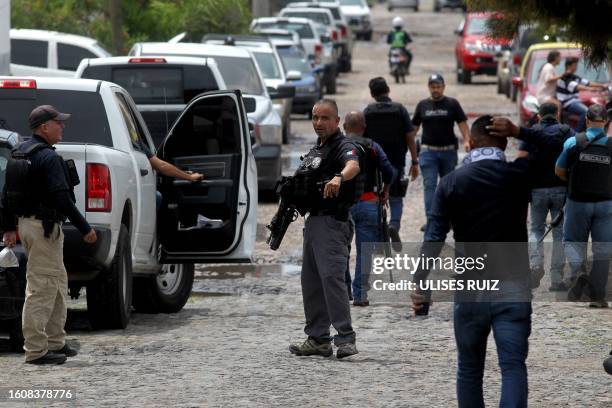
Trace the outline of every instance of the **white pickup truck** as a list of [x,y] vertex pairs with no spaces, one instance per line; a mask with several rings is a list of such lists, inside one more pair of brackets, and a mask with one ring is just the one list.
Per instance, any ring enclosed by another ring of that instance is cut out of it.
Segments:
[[[157,151],[157,156],[185,170],[201,172],[206,178],[198,183],[170,179],[155,173],[142,149],[143,144],[155,151],[146,125],[128,93],[116,84],[97,80],[32,77],[28,78],[0,77],[0,127],[29,136],[27,117],[35,106],[49,104],[72,115],[66,126],[63,141],[55,146],[62,158],[75,160],[81,182],[75,189],[76,205],[99,235],[95,245],[84,244],[81,234],[69,222],[63,226],[65,234],[64,258],[69,277],[70,295],[77,298],[82,287],[86,287],[89,320],[94,328],[126,328],[132,305],[136,311],[173,313],[181,310],[190,295],[194,276],[194,263],[217,262],[249,262],[255,241],[257,201],[257,174],[252,151],[246,111],[239,91],[215,91],[198,95],[185,107]],[[162,201],[156,209],[158,190]]]

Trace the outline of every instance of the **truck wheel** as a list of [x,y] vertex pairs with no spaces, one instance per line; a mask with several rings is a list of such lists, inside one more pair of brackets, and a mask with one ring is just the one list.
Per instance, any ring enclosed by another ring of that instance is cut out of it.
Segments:
[[11,322],[8,330],[9,334],[9,338],[10,350],[13,352],[24,352],[23,345],[24,347],[24,339],[22,329],[22,320],[20,316]]
[[132,286],[132,268],[130,236],[126,226],[121,224],[115,256],[109,269],[102,271],[96,279],[87,285],[87,304],[89,321],[94,329],[123,329],[128,326],[131,310]]
[[473,72],[469,71],[462,70],[461,83],[464,84],[470,84],[472,81],[472,73]]
[[288,144],[289,142],[290,137],[291,133],[291,123],[290,119],[286,121],[286,122],[282,129],[282,143],[284,144]]
[[169,264],[163,266],[158,275],[153,278],[138,278],[134,280],[134,286],[133,301],[135,310],[142,313],[174,313],[178,312],[183,308],[191,293],[194,277],[194,264]]

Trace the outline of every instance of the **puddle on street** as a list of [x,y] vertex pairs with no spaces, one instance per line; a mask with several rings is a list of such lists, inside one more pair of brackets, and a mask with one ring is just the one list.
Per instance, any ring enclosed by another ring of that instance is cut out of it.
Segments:
[[297,265],[289,264],[227,264],[223,265],[201,265],[196,268],[195,280],[214,279],[241,279],[246,277],[263,278],[270,276],[291,276],[300,275],[301,267]]

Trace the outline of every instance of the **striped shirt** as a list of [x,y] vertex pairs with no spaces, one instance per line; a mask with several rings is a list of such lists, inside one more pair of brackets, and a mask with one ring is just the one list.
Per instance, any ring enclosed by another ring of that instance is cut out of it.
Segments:
[[564,108],[570,105],[573,101],[578,100],[578,93],[577,86],[580,85],[588,86],[590,82],[586,79],[580,77],[574,74],[565,75],[557,81],[556,90],[557,99],[561,102]]

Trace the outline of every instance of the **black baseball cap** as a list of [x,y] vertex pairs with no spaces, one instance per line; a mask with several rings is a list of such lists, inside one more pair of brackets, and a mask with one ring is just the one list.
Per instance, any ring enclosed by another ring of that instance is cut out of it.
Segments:
[[444,85],[444,79],[442,75],[437,73],[429,76],[428,81],[428,85],[432,84],[433,83],[438,83]]
[[608,114],[605,107],[601,105],[597,104],[592,104],[588,109],[585,117],[591,121],[608,122]]
[[34,129],[46,122],[51,120],[64,121],[70,118],[71,114],[63,113],[59,112],[56,108],[50,105],[42,105],[33,109],[29,116],[29,124],[31,129]]

